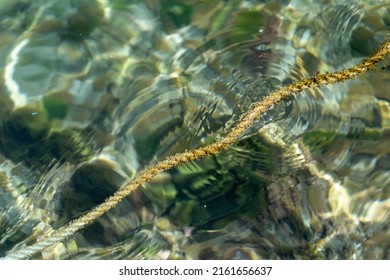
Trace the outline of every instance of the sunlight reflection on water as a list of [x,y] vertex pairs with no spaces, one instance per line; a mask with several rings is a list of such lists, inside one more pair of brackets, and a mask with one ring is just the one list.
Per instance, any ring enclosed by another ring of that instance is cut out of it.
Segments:
[[[174,153],[209,143],[227,132],[251,103],[258,100],[277,87],[322,72],[329,72],[351,66],[373,51],[390,31],[389,4],[378,0],[362,6],[365,1],[332,1],[327,5],[309,1],[286,1],[282,4],[264,1],[184,1],[80,1],[76,3],[52,0],[42,5],[20,1],[6,1],[0,5],[0,62],[2,66],[0,128],[0,257],[38,239],[41,235],[63,225],[102,202],[126,180],[145,166]],[[248,258],[297,259],[380,259],[389,257],[389,220],[390,152],[388,143],[390,122],[388,59],[383,62],[383,69],[346,83],[305,92],[277,105],[259,119],[231,149],[216,156],[196,161],[161,174],[97,221],[67,241],[45,251],[35,258],[78,259],[167,259],[244,259]]]

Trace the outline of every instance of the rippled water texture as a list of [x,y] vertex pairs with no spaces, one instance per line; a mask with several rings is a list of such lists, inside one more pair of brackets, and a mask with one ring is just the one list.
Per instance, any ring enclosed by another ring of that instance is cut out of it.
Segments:
[[[305,0],[287,1],[99,0],[35,1],[3,0],[0,4],[0,257],[39,241],[42,237],[98,205],[144,167],[177,152],[211,143],[226,133],[248,106],[282,85],[308,77],[318,72],[325,73],[349,67],[371,53],[390,33],[390,5],[388,1],[313,1]],[[376,71],[345,83],[306,91],[271,109],[258,119],[232,148],[215,156],[189,163],[159,175],[92,224],[68,239],[35,255],[37,259],[390,259],[390,59],[386,58]]]

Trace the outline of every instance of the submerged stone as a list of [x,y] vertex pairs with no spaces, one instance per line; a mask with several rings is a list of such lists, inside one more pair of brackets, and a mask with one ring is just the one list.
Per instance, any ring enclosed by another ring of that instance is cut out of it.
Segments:
[[33,143],[44,138],[47,134],[49,130],[50,126],[49,121],[48,123],[47,115],[45,111],[35,106],[29,106],[18,109],[10,114],[10,115],[6,120],[3,126],[4,132],[8,137],[18,142],[25,143]]

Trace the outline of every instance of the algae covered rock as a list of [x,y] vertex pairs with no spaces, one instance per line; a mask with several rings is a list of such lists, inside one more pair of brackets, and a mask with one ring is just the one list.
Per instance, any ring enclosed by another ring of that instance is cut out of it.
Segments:
[[33,106],[27,106],[17,109],[11,113],[4,123],[3,128],[5,134],[10,138],[18,142],[25,143],[33,143],[45,137],[48,133],[50,125],[47,119],[47,115],[45,111],[37,107]]
[[[77,128],[72,128],[58,129],[55,122],[49,120],[47,112],[39,106],[26,106],[17,109],[9,114],[9,115],[0,126],[0,133],[1,137],[0,144],[0,152],[12,158],[15,162],[23,161],[31,166],[36,166],[48,164],[54,160],[64,161],[68,161],[72,163],[78,163],[86,160],[93,155],[96,149],[91,137],[93,133],[90,129],[81,130]],[[54,113],[50,113],[52,117]]]

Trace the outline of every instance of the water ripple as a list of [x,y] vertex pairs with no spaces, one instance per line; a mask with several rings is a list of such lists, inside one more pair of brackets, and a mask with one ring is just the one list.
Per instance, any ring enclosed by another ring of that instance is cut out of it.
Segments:
[[[308,0],[275,2],[259,1],[167,1],[99,1],[74,3],[52,1],[40,6],[22,1],[7,2],[0,9],[1,30],[0,63],[4,68],[1,81],[0,144],[0,224],[0,256],[36,241],[42,235],[62,225],[98,204],[143,167],[171,154],[207,144],[226,134],[248,107],[276,88],[321,72],[327,72],[349,66],[371,52],[390,31],[388,14],[390,7],[386,1],[332,1],[328,4]],[[47,250],[34,258],[83,259],[100,258],[163,259],[172,258],[195,259],[301,259],[387,258],[388,245],[381,247],[388,236],[389,207],[389,150],[388,143],[390,111],[388,90],[389,60],[384,60],[382,69],[354,81],[305,92],[275,106],[266,112],[244,133],[239,142],[226,152],[181,166],[161,174],[95,223],[67,241]]]

